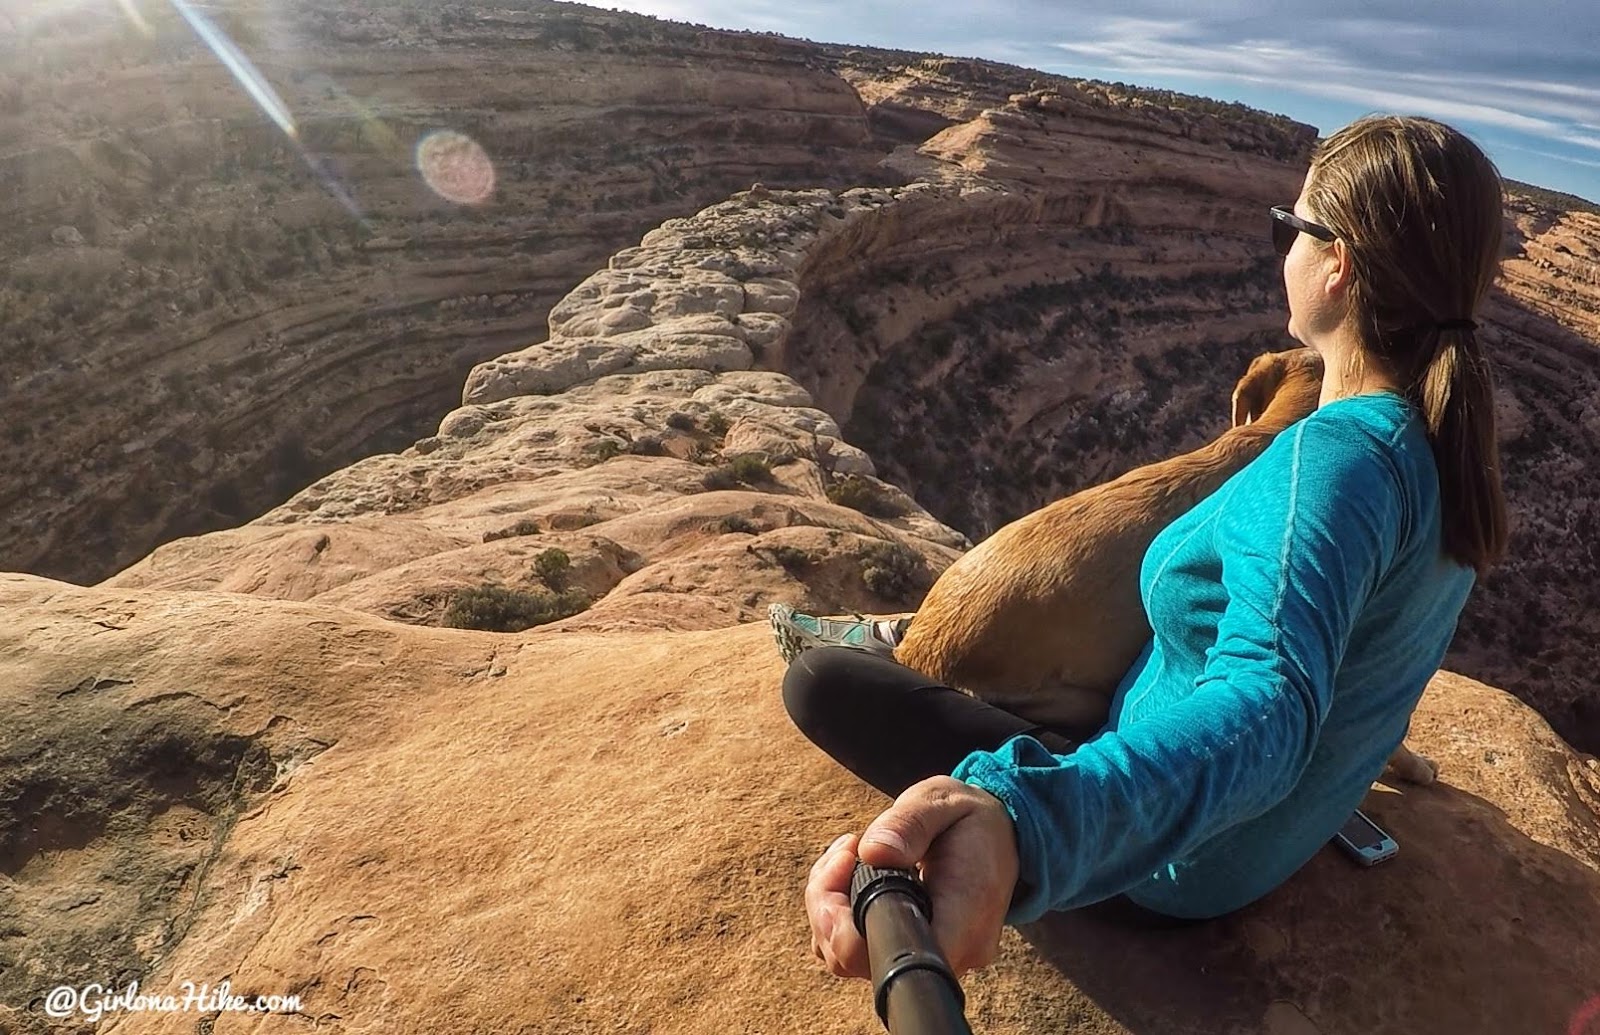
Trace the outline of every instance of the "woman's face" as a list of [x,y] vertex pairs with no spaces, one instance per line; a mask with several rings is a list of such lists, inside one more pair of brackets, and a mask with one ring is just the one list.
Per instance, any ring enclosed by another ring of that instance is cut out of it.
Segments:
[[[1338,271],[1332,243],[1324,243],[1305,233],[1298,233],[1284,262],[1283,273],[1289,308],[1288,334],[1296,340],[1320,353],[1319,342],[1338,326],[1343,314],[1331,293],[1335,283],[1331,279]],[[1310,182],[1309,171],[1293,209],[1296,215],[1312,222],[1321,222],[1306,204],[1306,187]]]

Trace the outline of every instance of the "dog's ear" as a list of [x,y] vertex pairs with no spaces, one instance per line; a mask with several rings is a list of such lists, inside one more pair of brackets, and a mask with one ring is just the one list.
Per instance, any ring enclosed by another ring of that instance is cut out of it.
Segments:
[[1246,393],[1237,387],[1232,395],[1232,427],[1239,427],[1249,424],[1254,415],[1250,411],[1249,404],[1246,398]]
[[1285,379],[1287,368],[1283,353],[1263,353],[1252,360],[1245,373],[1237,382],[1232,398],[1232,413],[1233,427],[1244,426],[1260,419],[1265,413]]

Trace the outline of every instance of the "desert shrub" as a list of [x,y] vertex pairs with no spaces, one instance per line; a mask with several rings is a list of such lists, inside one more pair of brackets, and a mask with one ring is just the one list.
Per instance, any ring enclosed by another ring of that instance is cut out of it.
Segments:
[[899,503],[871,481],[863,477],[852,474],[832,482],[826,491],[829,500],[839,505],[850,507],[870,516],[885,517],[902,516],[903,511]]
[[683,431],[692,431],[696,425],[694,417],[687,413],[680,411],[675,411],[667,417],[665,423],[670,428]]
[[722,490],[735,488],[741,483],[729,465],[718,465],[705,473],[702,479],[703,486],[709,490]]
[[786,570],[790,571],[807,566],[811,563],[813,558],[809,552],[797,547],[786,545],[778,545],[770,549],[770,553],[773,559]]
[[552,547],[543,551],[535,557],[533,564],[533,573],[553,590],[559,591],[565,589],[570,575],[571,565],[569,555],[559,548]]
[[537,534],[541,531],[536,522],[529,518],[523,518],[506,528],[494,531],[485,532],[482,539],[485,543],[502,539]]
[[771,464],[765,456],[757,454],[745,454],[734,458],[729,465],[730,471],[739,482],[753,483],[771,479]]
[[441,621],[445,627],[502,632],[516,632],[561,619],[581,612],[589,606],[589,599],[580,591],[566,591],[558,593],[517,590],[494,583],[460,590],[453,595]]
[[921,589],[926,567],[920,555],[902,544],[872,544],[862,552],[862,577],[869,590],[880,597],[889,600],[897,600],[909,597]]
[[720,533],[738,533],[755,534],[761,531],[757,525],[740,515],[728,515],[709,524],[713,531]]
[[713,412],[705,419],[705,429],[713,435],[724,435],[731,428],[731,423],[727,417],[719,412]]
[[608,438],[589,443],[585,448],[590,465],[602,463],[622,453],[622,446],[617,440]]
[[662,440],[659,435],[645,434],[635,439],[630,445],[629,451],[635,455],[658,456],[663,455],[665,451]]

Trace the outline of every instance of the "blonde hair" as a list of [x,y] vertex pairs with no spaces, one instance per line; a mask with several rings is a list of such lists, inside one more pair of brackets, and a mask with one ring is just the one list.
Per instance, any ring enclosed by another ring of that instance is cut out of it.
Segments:
[[1503,230],[1502,182],[1496,167],[1472,141],[1446,124],[1420,117],[1369,116],[1344,127],[1315,147],[1306,194],[1307,206],[1348,248],[1353,269],[1352,295],[1363,351],[1393,372],[1422,412],[1439,474],[1444,552],[1459,563],[1473,567],[1479,575],[1504,556],[1508,532],[1495,429],[1492,377],[1473,321],[1499,270]]

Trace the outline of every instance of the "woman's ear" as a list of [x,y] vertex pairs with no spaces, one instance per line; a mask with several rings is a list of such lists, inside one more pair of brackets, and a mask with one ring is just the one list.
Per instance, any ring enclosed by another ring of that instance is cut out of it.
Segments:
[[1342,301],[1347,296],[1353,280],[1353,266],[1347,244],[1341,239],[1335,239],[1326,250],[1324,291],[1331,300]]

